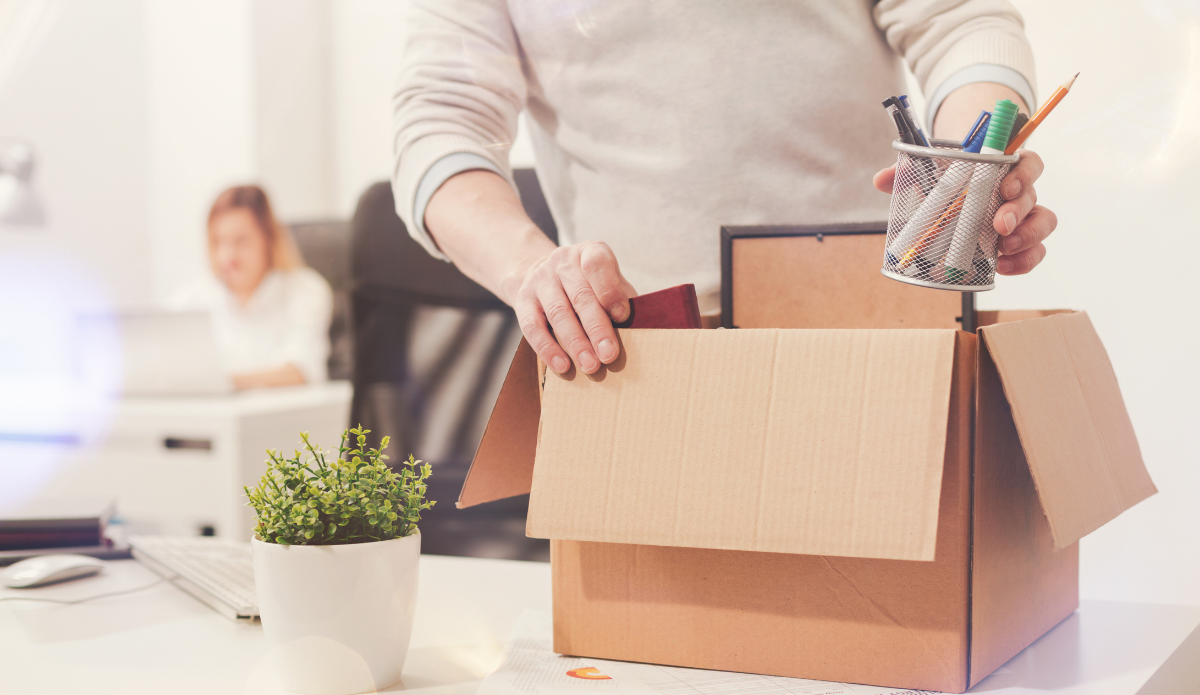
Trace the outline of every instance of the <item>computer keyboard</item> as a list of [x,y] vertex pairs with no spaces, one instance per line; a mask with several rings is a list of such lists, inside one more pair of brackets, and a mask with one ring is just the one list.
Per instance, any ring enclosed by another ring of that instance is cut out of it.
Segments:
[[133,536],[128,539],[134,557],[150,569],[219,612],[234,620],[251,621],[258,619],[259,614],[250,545],[212,537],[162,536]]

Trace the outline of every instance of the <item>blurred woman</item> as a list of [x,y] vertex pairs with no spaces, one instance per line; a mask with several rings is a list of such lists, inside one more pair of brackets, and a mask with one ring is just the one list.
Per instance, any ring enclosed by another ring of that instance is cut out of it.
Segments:
[[178,308],[205,309],[212,313],[217,342],[225,365],[238,389],[292,385],[325,381],[329,347],[328,333],[332,309],[332,292],[326,280],[305,265],[288,229],[276,220],[265,192],[259,186],[237,186],[220,193],[208,214],[207,236],[212,275],[206,274],[183,289],[172,303]]

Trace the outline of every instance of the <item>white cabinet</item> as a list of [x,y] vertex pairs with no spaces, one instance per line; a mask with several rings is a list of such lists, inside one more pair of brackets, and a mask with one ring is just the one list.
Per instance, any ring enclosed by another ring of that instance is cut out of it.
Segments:
[[309,432],[311,441],[335,452],[343,430],[348,426],[352,387],[346,382],[245,392],[226,396],[125,398],[116,403],[108,431],[83,437],[74,443],[26,442],[1,447],[7,455],[25,455],[26,459],[46,468],[33,495],[52,498],[110,496],[117,499],[117,515],[130,533],[195,533],[204,526],[212,526],[218,535],[247,540],[252,532],[253,512],[246,504],[243,486],[256,484],[265,468],[266,449],[282,449],[286,456],[301,446],[299,432]]

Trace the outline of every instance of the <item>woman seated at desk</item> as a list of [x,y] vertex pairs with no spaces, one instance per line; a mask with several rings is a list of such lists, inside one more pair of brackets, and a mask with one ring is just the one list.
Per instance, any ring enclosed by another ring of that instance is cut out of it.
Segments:
[[237,389],[294,385],[326,381],[333,292],[323,277],[305,265],[288,229],[276,220],[265,192],[258,186],[236,186],[221,193],[210,208],[207,229],[209,257],[213,273],[202,276],[182,289],[172,303],[178,309],[204,309],[212,313],[217,344],[224,364]]

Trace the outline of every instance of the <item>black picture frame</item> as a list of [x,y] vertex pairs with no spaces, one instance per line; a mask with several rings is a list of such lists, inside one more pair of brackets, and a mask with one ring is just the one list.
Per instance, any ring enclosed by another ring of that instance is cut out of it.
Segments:
[[[872,222],[801,225],[773,225],[721,226],[720,231],[720,253],[721,275],[720,297],[721,305],[721,327],[726,328],[736,328],[733,315],[732,262],[733,241],[737,239],[773,237],[816,237],[819,241],[826,236],[865,235],[886,235],[887,221]],[[964,331],[974,333],[977,327],[975,292],[962,292],[962,314],[956,318]]]

